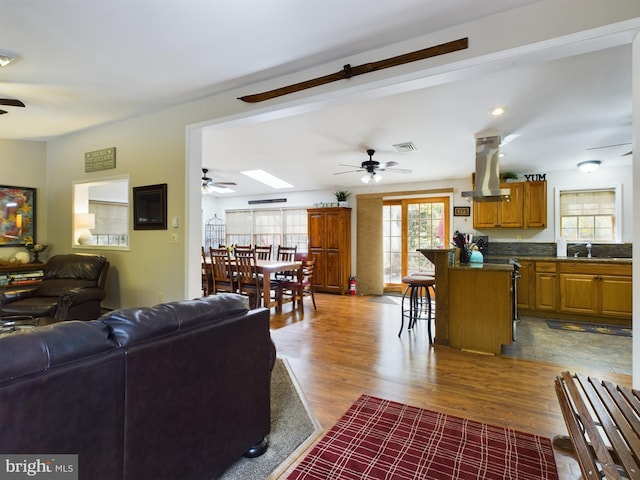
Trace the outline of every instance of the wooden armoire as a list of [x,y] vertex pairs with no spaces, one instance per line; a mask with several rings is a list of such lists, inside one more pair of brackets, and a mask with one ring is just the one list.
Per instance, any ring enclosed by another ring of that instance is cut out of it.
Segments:
[[316,266],[314,272],[314,287],[316,292],[336,293],[343,294],[348,291],[348,282],[351,275],[351,208],[339,207],[319,208],[308,209],[308,227],[309,253],[310,257],[316,256]]

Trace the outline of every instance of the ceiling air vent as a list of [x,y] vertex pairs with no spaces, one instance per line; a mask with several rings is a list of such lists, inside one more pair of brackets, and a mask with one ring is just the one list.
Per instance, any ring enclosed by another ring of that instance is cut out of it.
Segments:
[[415,145],[411,142],[404,142],[406,143],[402,143],[393,145],[396,151],[401,153],[417,151],[417,149]]

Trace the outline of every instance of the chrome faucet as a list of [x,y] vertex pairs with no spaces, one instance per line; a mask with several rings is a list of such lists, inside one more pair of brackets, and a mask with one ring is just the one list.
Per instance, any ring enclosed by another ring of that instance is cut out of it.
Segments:
[[590,241],[589,240],[586,244],[587,254],[587,258],[592,258],[592,245]]

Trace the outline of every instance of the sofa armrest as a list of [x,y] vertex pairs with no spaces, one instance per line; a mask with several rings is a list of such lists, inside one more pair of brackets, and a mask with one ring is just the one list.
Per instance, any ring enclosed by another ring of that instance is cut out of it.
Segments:
[[101,301],[104,299],[105,293],[103,289],[96,287],[82,287],[73,289],[63,296],[64,301],[68,301],[70,306],[76,305],[88,302],[95,301]]
[[96,287],[83,287],[79,288],[73,289],[59,298],[57,304],[55,318],[60,320],[64,320],[68,319],[69,312],[73,307],[84,304],[96,302],[100,302],[105,298],[104,290]]
[[35,293],[36,289],[33,287],[30,288],[20,289],[13,290],[13,289],[0,292],[0,312],[4,305],[20,300],[33,297]]

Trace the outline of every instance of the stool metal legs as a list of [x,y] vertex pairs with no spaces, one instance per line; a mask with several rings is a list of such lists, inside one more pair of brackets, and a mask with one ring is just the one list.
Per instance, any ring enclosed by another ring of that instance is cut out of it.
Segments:
[[[408,318],[407,330],[409,331],[415,327],[417,319],[427,319],[429,343],[432,344],[432,333],[431,329],[432,309],[430,286],[426,285],[420,285],[408,284],[403,293],[401,308],[401,326],[398,335],[400,337],[404,326],[405,317]],[[406,300],[408,303],[408,309],[405,305]]]

